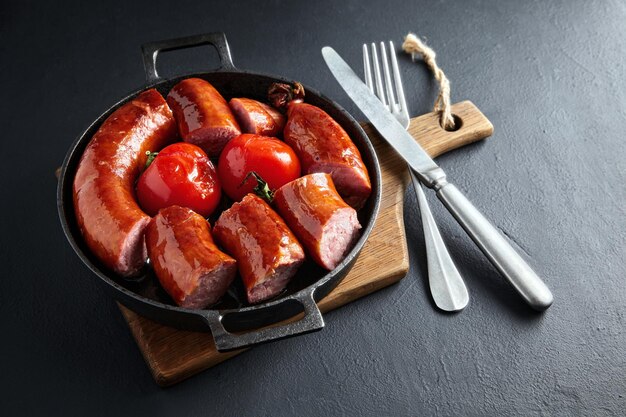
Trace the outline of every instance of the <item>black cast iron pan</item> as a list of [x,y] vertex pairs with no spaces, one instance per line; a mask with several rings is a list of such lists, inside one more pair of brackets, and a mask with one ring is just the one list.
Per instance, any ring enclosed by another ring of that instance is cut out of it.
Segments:
[[[345,129],[360,150],[371,179],[373,191],[365,207],[359,211],[359,219],[363,227],[360,239],[352,250],[335,270],[328,272],[309,261],[302,267],[283,293],[268,302],[253,306],[247,305],[241,284],[234,284],[220,303],[202,311],[177,307],[162,288],[150,270],[140,279],[128,280],[118,276],[106,268],[90,252],[83,240],[76,223],[72,198],[72,185],[79,160],[85,148],[104,120],[115,110],[148,88],[155,88],[165,96],[173,86],[184,78],[193,77],[203,78],[215,86],[227,100],[233,97],[265,98],[268,87],[275,82],[292,82],[284,78],[239,70],[234,67],[225,35],[221,33],[206,34],[146,44],[142,48],[147,80],[146,86],[129,94],[98,117],[73,143],[64,160],[57,190],[57,205],[62,226],[68,240],[79,257],[91,270],[112,296],[124,305],[141,315],[158,322],[181,329],[212,332],[218,350],[226,351],[321,329],[325,323],[316,302],[328,294],[349,272],[371,231],[380,205],[381,193],[380,167],[372,144],[358,123],[336,103],[305,85],[306,94],[305,101],[324,109]],[[221,67],[213,71],[185,75],[163,80],[156,71],[156,60],[159,52],[209,44],[216,48],[220,59]],[[304,311],[302,319],[291,323],[262,328],[294,316]]]

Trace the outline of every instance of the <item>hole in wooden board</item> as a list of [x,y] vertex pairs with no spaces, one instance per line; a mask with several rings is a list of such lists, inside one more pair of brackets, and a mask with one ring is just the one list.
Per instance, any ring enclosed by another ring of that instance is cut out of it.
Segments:
[[439,123],[441,127],[445,130],[449,132],[453,132],[457,131],[462,127],[463,123],[462,119],[458,116],[454,114],[452,115],[454,122],[454,127],[450,128],[443,128],[442,124],[441,126],[441,120]]

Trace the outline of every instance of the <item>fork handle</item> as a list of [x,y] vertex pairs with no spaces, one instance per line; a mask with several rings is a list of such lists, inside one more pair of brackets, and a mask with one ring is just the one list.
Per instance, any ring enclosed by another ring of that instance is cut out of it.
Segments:
[[540,312],[546,309],[553,303],[553,296],[551,292],[541,279],[498,231],[467,198],[467,197],[452,184],[447,183],[437,190],[437,196],[445,206],[485,255],[500,272],[513,286],[529,305]]
[[453,312],[463,310],[469,302],[469,295],[466,287],[447,249],[430,209],[420,182],[413,170],[409,167],[412,182],[421,216],[426,248],[428,275],[431,295],[437,307],[445,311]]

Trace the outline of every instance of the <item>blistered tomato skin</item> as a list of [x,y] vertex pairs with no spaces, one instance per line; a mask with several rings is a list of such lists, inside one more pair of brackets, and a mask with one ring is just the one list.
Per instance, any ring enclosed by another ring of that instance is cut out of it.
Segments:
[[252,192],[257,182],[255,178],[251,176],[246,180],[245,179],[249,172],[255,172],[266,182],[271,190],[277,189],[300,176],[300,162],[292,148],[285,143],[275,138],[251,134],[242,134],[229,142],[221,153],[218,163],[218,174],[224,193],[235,201],[239,201],[247,194]]
[[221,186],[213,164],[202,149],[195,145],[181,142],[173,144],[161,150],[153,161],[140,177],[137,186],[137,198],[142,209],[151,216],[156,215],[159,209],[175,205],[186,207],[207,218],[216,209],[221,197]]

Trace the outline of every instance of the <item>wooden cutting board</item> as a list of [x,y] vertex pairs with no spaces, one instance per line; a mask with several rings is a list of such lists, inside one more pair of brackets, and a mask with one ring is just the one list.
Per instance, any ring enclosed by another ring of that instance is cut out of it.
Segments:
[[[371,126],[364,124],[364,128],[374,144],[381,165],[382,175],[382,199],[379,214],[371,234],[353,268],[338,286],[318,304],[322,312],[327,312],[396,282],[405,276],[410,265],[403,220],[403,198],[409,178],[405,163],[393,149],[382,140]],[[142,353],[158,385],[169,386],[241,353],[245,350],[223,353],[217,352],[210,333],[182,331],[162,325],[140,316],[120,305],[121,310]],[[452,111],[462,123],[461,128],[453,132],[445,131],[440,127],[437,114],[429,113],[411,120],[409,131],[429,154],[433,157],[492,135],[493,125],[469,100],[452,105]]]

